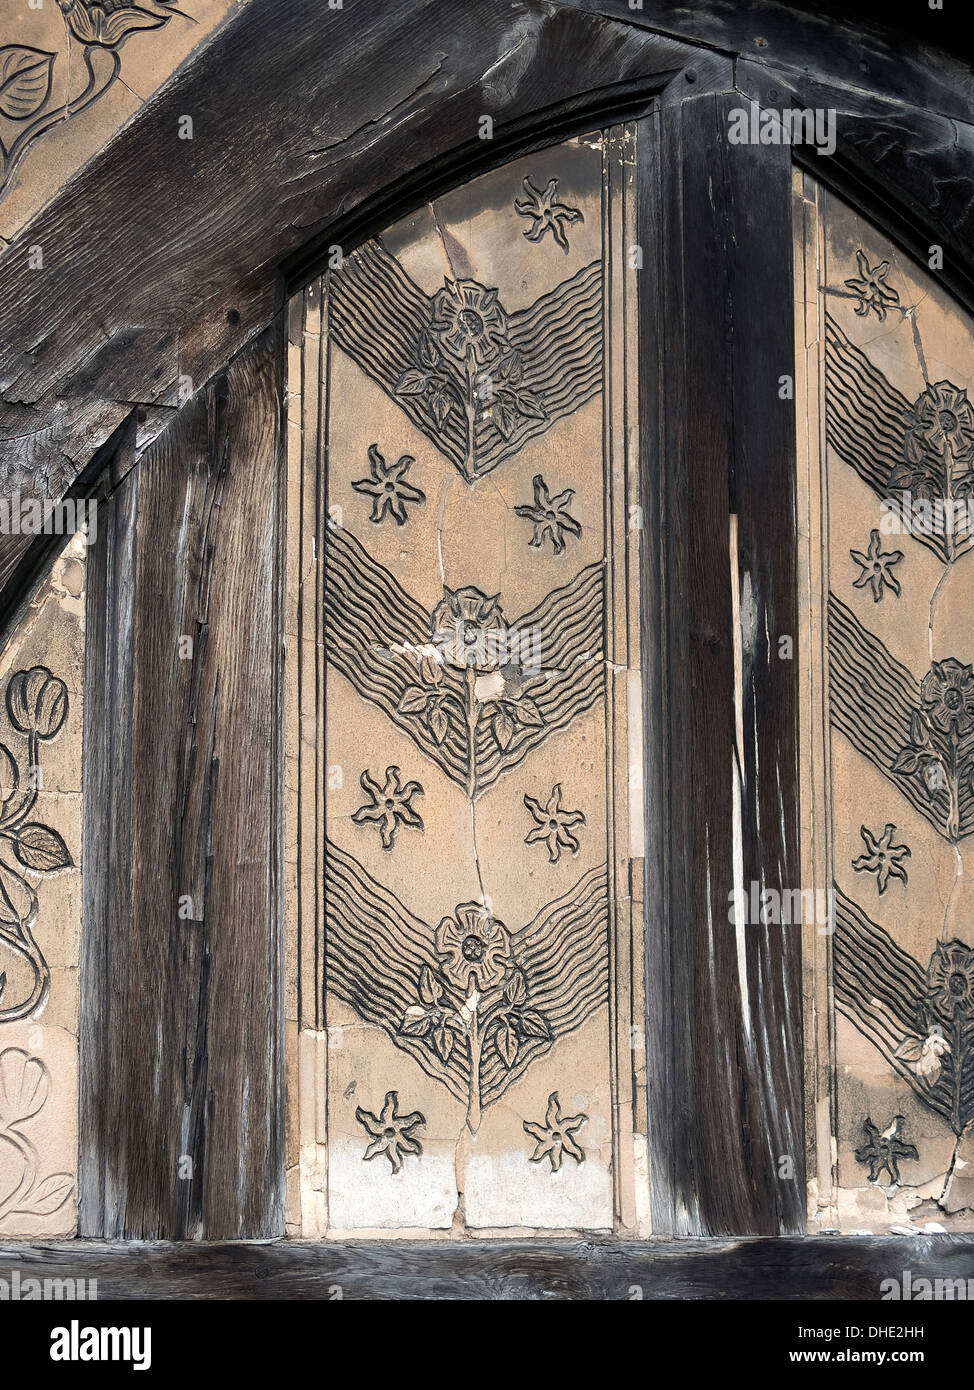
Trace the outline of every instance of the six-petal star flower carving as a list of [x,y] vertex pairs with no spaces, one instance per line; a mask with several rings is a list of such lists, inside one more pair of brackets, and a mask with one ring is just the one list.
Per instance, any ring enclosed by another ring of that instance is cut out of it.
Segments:
[[564,1154],[568,1154],[580,1165],[584,1160],[584,1152],[574,1137],[575,1133],[589,1118],[583,1113],[572,1116],[562,1116],[558,1092],[549,1095],[545,1120],[543,1124],[523,1120],[523,1129],[537,1141],[535,1151],[529,1161],[537,1163],[548,1157],[553,1172],[559,1171]]
[[524,236],[533,242],[541,241],[550,229],[556,242],[567,255],[570,249],[565,226],[584,221],[582,211],[557,201],[558,178],[550,179],[543,190],[536,189],[529,175],[522,180],[522,186],[526,195],[525,199],[515,199],[514,207],[519,216],[532,219],[532,225],[524,231]]
[[373,499],[370,520],[374,523],[381,523],[386,515],[391,515],[399,526],[404,525],[408,518],[406,504],[421,504],[426,502],[425,494],[419,489],[406,482],[406,475],[415,460],[413,456],[404,453],[396,462],[387,463],[375,443],[368,448],[370,477],[354,481],[350,484],[354,490]]
[[402,787],[400,779],[400,769],[396,766],[389,766],[386,770],[384,786],[380,787],[366,769],[360,776],[360,784],[371,800],[371,804],[363,806],[354,813],[351,818],[355,824],[378,823],[383,848],[388,850],[393,848],[396,831],[400,823],[422,830],[424,826],[422,818],[411,804],[413,796],[425,794],[420,782],[411,781]]
[[534,818],[536,825],[525,838],[525,844],[531,844],[543,840],[547,843],[549,859],[553,864],[559,861],[563,847],[575,854],[579,851],[579,841],[570,832],[570,827],[585,824],[585,816],[580,810],[568,811],[561,806],[562,788],[560,783],[554,786],[546,804],[542,807],[536,799],[526,794],[523,799],[526,807]]
[[885,259],[873,267],[869,266],[868,260],[863,250],[859,249],[856,253],[857,266],[859,273],[858,277],[847,279],[845,284],[859,300],[855,310],[857,315],[866,316],[871,309],[875,310],[880,321],[884,321],[887,314],[887,306],[899,305],[899,297],[897,291],[888,285],[887,279],[890,269],[890,262]]
[[389,1159],[394,1174],[401,1170],[405,1157],[411,1154],[418,1156],[422,1155],[422,1146],[419,1140],[413,1137],[413,1131],[426,1123],[425,1116],[417,1111],[402,1115],[398,1113],[399,1100],[397,1090],[386,1093],[383,1108],[378,1116],[360,1107],[356,1107],[355,1116],[371,1137],[363,1157],[364,1162],[383,1154]]
[[868,1142],[855,1150],[856,1161],[869,1166],[869,1182],[877,1183],[884,1169],[888,1174],[892,1186],[900,1183],[898,1160],[906,1158],[918,1160],[919,1156],[916,1146],[902,1141],[903,1116],[897,1115],[887,1130],[881,1132],[868,1116],[863,1123]]
[[880,895],[885,894],[890,878],[897,878],[907,883],[908,876],[902,862],[911,855],[910,847],[903,845],[895,845],[891,842],[897,826],[887,823],[882,834],[870,832],[865,825],[861,825],[860,832],[867,851],[853,861],[853,868],[858,872],[872,872],[877,874],[878,890]]
[[892,572],[893,567],[903,559],[903,551],[882,552],[881,537],[877,528],[870,531],[870,541],[866,554],[850,549],[850,554],[862,571],[854,582],[854,587],[862,588],[869,584],[872,589],[874,603],[879,601],[883,598],[884,588],[887,584],[898,598],[901,593],[901,586]]
[[551,538],[555,555],[565,552],[565,532],[579,539],[582,533],[582,525],[567,511],[574,495],[574,489],[566,489],[552,498],[543,476],[539,474],[533,478],[534,504],[517,505],[514,509],[516,515],[531,522],[533,526],[533,535],[528,545],[535,548],[542,547],[546,536]]

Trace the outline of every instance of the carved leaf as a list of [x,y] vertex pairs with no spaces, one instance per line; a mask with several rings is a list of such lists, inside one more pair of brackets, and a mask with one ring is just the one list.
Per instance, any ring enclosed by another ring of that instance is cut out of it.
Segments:
[[410,1006],[406,1012],[399,1030],[403,1034],[411,1036],[423,1036],[428,1032],[432,1024],[432,1016],[427,1010],[418,1006]]
[[28,868],[37,872],[45,873],[73,865],[73,860],[62,837],[51,828],[39,823],[28,823],[19,828],[14,846],[14,851],[18,860]]
[[448,728],[448,720],[444,711],[436,705],[430,711],[428,715],[428,723],[431,731],[438,744],[443,744]]
[[513,972],[505,987],[504,994],[511,1005],[520,1005],[527,999],[527,988],[524,974],[522,970],[518,969]]
[[443,995],[443,987],[438,980],[428,965],[423,965],[420,975],[419,987],[420,997],[426,1004],[435,1005]]
[[541,713],[535,702],[527,697],[523,697],[515,704],[515,710],[517,717],[521,723],[534,727],[543,727],[544,721]]
[[517,408],[521,414],[532,418],[543,419],[547,418],[547,413],[539,397],[533,392],[523,390],[517,393],[516,402]]
[[59,1209],[68,1200],[73,1190],[73,1179],[69,1174],[59,1173],[48,1176],[35,1186],[28,1194],[23,1205],[19,1207],[19,1212],[39,1215],[50,1215]]
[[502,749],[506,749],[510,743],[514,729],[513,721],[505,710],[501,709],[494,715],[491,726],[498,744]]
[[515,420],[514,411],[511,405],[502,397],[497,397],[490,408],[490,418],[495,427],[505,440],[509,440],[514,430]]
[[425,708],[429,693],[420,686],[407,686],[399,699],[398,708],[400,712],[410,714],[422,712]]
[[511,1067],[516,1059],[518,1048],[518,1039],[512,1027],[506,1021],[502,1021],[496,1031],[494,1037],[495,1046],[502,1060],[507,1068]]
[[444,1062],[448,1061],[452,1052],[455,1041],[455,1034],[442,1024],[433,1032],[433,1041],[435,1049]]
[[549,1027],[542,1015],[533,1010],[520,1010],[516,1016],[516,1023],[520,1031],[526,1036],[549,1038],[551,1035]]
[[919,758],[917,753],[913,750],[909,749],[904,749],[897,757],[893,765],[892,771],[900,773],[909,774],[915,773],[919,765]]
[[420,394],[425,391],[428,379],[426,373],[417,369],[408,369],[403,375],[396,387],[396,395],[411,395]]
[[52,69],[56,54],[18,45],[12,45],[0,49],[0,113],[9,119],[23,121],[37,113],[45,104],[49,96],[52,82]]

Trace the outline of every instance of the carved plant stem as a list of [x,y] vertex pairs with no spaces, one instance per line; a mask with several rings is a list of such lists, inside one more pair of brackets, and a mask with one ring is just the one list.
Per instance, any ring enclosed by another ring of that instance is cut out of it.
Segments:
[[963,1059],[964,1020],[958,1009],[954,1016],[952,1046],[952,1125],[955,1133],[959,1138],[965,1127],[962,1111],[962,1099]]
[[464,406],[466,422],[466,455],[464,465],[464,477],[471,482],[476,475],[475,457],[476,441],[475,433],[476,421],[475,365],[472,350],[467,353],[465,364],[465,381]]
[[480,1076],[483,1042],[483,1036],[480,1030],[479,1008],[475,1007],[472,1011],[468,1034],[468,1047],[470,1063],[470,1081],[466,1121],[468,1128],[473,1135],[478,1132],[482,1116]]
[[0,1131],[0,1137],[9,1142],[19,1155],[23,1169],[18,1185],[0,1204],[0,1219],[19,1210],[17,1203],[29,1193],[36,1179],[39,1165],[37,1153],[30,1141],[12,1127]]
[[478,710],[475,691],[476,669],[470,665],[465,668],[466,690],[466,704],[465,711],[468,739],[468,756],[467,795],[473,798],[476,788],[476,738],[478,719]]
[[20,133],[6,153],[6,159],[0,162],[0,194],[10,180],[34,140],[48,129],[82,112],[101,96],[114,83],[120,71],[121,59],[117,51],[110,51],[111,67],[100,79],[92,67],[92,52],[104,53],[108,51],[101,47],[94,50],[87,45],[82,54],[88,74],[87,84],[81,93],[64,105],[42,113]]
[[959,821],[960,817],[959,794],[958,750],[959,735],[955,727],[950,734],[950,753],[948,775],[948,792],[949,804],[947,826],[947,834],[952,844],[956,845],[959,838]]
[[945,553],[948,566],[952,564],[955,556],[954,516],[953,503],[953,452],[949,441],[945,441],[944,467],[945,477]]

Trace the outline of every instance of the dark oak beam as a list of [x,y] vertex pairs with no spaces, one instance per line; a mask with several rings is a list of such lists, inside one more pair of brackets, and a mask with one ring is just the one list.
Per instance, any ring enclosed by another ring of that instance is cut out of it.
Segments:
[[197,1239],[275,1236],[283,1233],[284,1113],[280,874],[282,839],[280,718],[281,446],[279,386],[283,346],[271,328],[188,405],[102,504],[102,526],[89,555],[90,615],[85,666],[84,879],[79,1135],[79,1224],[83,1236]]
[[[61,497],[93,454],[132,409],[178,405],[181,391],[202,387],[272,316],[282,301],[278,265],[308,245],[371,232],[426,195],[438,177],[461,181],[534,135],[555,139],[567,118],[575,130],[646,100],[686,61],[687,46],[596,16],[555,8],[541,0],[488,0],[473,7],[450,0],[396,0],[335,10],[311,0],[250,0],[36,219],[0,260],[0,476],[4,489]],[[0,587],[9,581],[28,548],[29,537],[3,536],[0,540]],[[179,139],[180,117],[193,117],[193,139]],[[44,251],[44,270],[30,269],[30,246]],[[494,140],[479,138],[484,114],[495,121]]]
[[29,1245],[0,1244],[0,1266],[19,1269],[22,1278],[97,1278],[98,1300],[329,1300],[340,1290],[342,1300],[632,1300],[637,1289],[645,1300],[878,1300],[881,1282],[910,1270],[913,1278],[970,1279],[974,1273],[974,1236],[874,1237],[845,1236],[724,1241],[621,1242],[576,1240],[449,1242],[212,1243],[205,1245],[135,1243],[124,1246],[83,1241]]

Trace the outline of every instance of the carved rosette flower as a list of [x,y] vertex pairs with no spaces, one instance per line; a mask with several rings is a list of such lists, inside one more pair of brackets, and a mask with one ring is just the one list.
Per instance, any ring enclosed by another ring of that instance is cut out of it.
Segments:
[[939,662],[934,662],[921,683],[920,694],[927,717],[940,732],[962,736],[974,730],[974,668],[952,657]]
[[497,669],[505,653],[508,626],[501,608],[498,595],[488,596],[476,587],[468,586],[454,591],[444,587],[444,597],[434,610],[432,617],[432,642],[447,663],[460,671],[471,667],[479,673]]
[[433,299],[430,322],[431,329],[442,347],[459,362],[474,361],[479,367],[491,361],[506,343],[507,317],[498,300],[497,289],[488,288],[473,280],[447,280]]
[[444,974],[466,994],[476,991],[481,993],[502,983],[511,960],[510,937],[503,923],[492,917],[483,905],[475,902],[458,905],[454,917],[443,917],[435,935],[435,949]]
[[925,985],[925,1001],[944,1019],[953,1023],[958,1017],[966,1020],[974,1017],[974,950],[957,939],[947,942],[938,942],[928,967]]
[[946,379],[934,384],[929,384],[917,400],[907,418],[907,455],[916,461],[931,454],[942,458],[948,447],[955,458],[966,457],[974,447],[974,412],[965,389],[956,386]]

